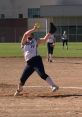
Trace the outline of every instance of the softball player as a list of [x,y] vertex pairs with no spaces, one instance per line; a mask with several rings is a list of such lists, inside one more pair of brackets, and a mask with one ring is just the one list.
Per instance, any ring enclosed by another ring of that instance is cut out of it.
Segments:
[[22,90],[23,90],[23,87],[26,81],[33,72],[36,71],[42,79],[46,81],[51,87],[52,91],[56,91],[58,88],[57,84],[56,86],[55,84],[50,77],[51,76],[48,76],[45,72],[44,67],[41,56],[39,55],[38,54],[37,49],[37,45],[41,43],[46,42],[46,41],[49,37],[51,35],[49,32],[43,39],[37,40],[35,39],[33,33],[37,28],[37,27],[35,24],[34,27],[26,32],[25,32],[21,41],[21,46],[24,52],[24,56],[26,63],[26,65],[22,74],[20,80],[18,87],[14,95],[15,96],[19,95]]
[[53,52],[55,45],[55,38],[53,33],[48,39],[47,41],[47,45],[48,55],[48,62],[53,62]]
[[66,31],[65,30],[61,38],[62,40],[63,46],[63,50],[64,48],[65,43],[67,47],[67,51],[68,49],[68,40]]

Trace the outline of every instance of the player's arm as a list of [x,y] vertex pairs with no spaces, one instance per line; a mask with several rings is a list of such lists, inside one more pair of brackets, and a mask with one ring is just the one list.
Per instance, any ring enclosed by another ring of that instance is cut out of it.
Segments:
[[51,34],[49,33],[48,32],[44,38],[40,38],[38,41],[38,44],[43,44],[47,41]]
[[41,44],[41,43],[45,43],[47,40],[51,35],[52,34],[54,34],[55,33],[57,29],[55,25],[51,22],[50,25],[49,33],[47,33],[47,35],[43,38],[40,39],[38,43]]
[[28,36],[27,36],[25,32],[24,34],[21,41],[21,49],[23,47],[26,42]]
[[22,46],[28,41],[28,37],[29,37],[31,33],[33,33],[37,28],[35,25],[33,28],[25,32],[21,40],[21,46]]

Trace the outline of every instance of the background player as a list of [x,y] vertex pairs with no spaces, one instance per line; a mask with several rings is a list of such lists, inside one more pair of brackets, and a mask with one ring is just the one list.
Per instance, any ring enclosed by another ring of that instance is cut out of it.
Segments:
[[68,51],[68,40],[67,33],[68,32],[64,31],[62,37],[61,36],[63,47],[64,50],[64,46],[66,43],[67,49]]
[[48,56],[48,62],[53,62],[53,52],[55,45],[55,38],[54,34],[50,34],[52,35],[48,38],[47,42],[47,46]]

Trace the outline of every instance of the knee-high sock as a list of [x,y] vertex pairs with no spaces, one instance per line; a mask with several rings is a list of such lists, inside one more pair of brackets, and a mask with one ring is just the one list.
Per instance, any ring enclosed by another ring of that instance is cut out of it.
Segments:
[[49,77],[46,78],[47,83],[51,86],[54,86],[55,84],[53,80]]

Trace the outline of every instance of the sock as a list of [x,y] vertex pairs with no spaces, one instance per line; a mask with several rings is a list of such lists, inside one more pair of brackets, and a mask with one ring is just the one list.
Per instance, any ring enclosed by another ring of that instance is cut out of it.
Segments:
[[55,84],[51,78],[49,77],[48,76],[46,80],[47,82],[50,86],[54,86]]
[[23,90],[23,87],[20,83],[18,86],[18,90],[21,91]]

